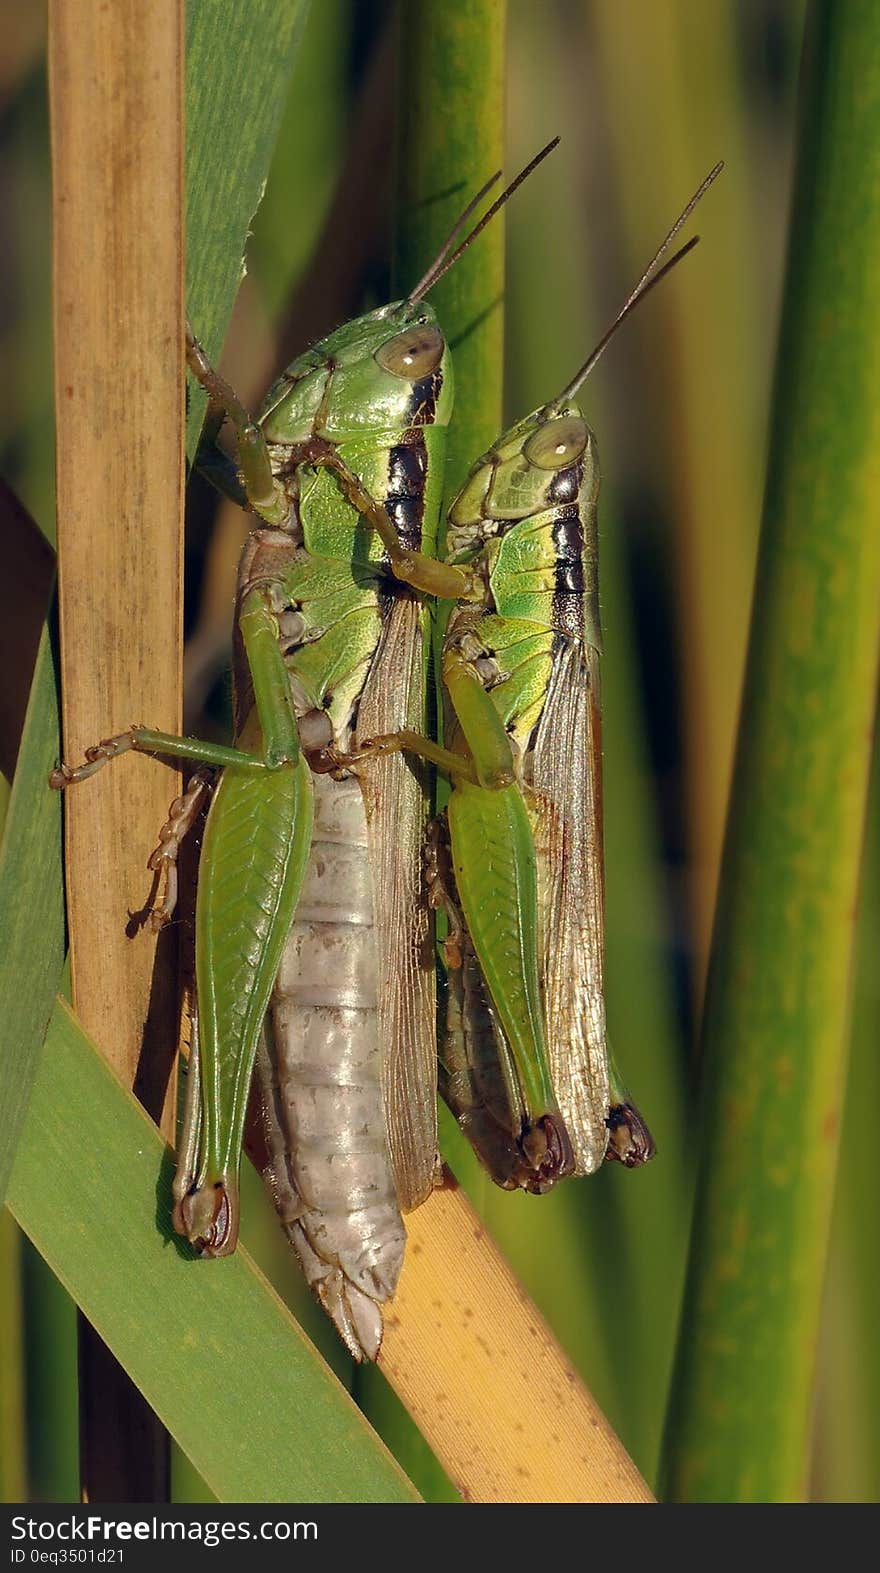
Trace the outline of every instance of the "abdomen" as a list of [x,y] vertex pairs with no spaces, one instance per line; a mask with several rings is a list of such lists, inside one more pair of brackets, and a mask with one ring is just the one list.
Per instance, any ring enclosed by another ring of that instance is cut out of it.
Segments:
[[365,810],[359,781],[315,778],[315,824],[307,876],[276,981],[258,1067],[269,1155],[265,1176],[283,1223],[309,1280],[355,1357],[375,1358],[381,1333],[381,1304],[392,1298],[402,1264],[405,1234],[397,1202],[385,1133],[377,1004],[379,960]]

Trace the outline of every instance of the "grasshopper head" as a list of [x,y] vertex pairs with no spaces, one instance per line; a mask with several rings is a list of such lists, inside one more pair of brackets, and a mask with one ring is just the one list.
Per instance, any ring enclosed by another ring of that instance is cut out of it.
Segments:
[[596,440],[578,405],[569,401],[537,409],[506,432],[474,465],[449,511],[449,555],[470,552],[492,538],[504,534],[507,525],[563,503],[593,504],[598,491],[599,470]]
[[268,444],[289,447],[319,436],[335,444],[362,434],[395,434],[412,426],[447,425],[451,415],[453,391],[451,362],[444,335],[425,296],[464,253],[508,198],[557,144],[558,136],[546,145],[517,176],[453,251],[460,229],[501,174],[498,170],[466,206],[427,270],[406,298],[370,312],[334,331],[291,364],[269,392],[259,417]]
[[292,363],[272,387],[261,411],[260,422],[269,444],[287,445],[306,441],[314,434],[335,443],[360,434],[398,431],[410,426],[448,423],[452,405],[452,371],[447,344],[432,307],[423,300],[406,300],[379,308],[337,329]]

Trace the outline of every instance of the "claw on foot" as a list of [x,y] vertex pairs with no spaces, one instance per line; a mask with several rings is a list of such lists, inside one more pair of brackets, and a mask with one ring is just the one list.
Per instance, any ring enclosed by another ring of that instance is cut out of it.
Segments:
[[239,1207],[237,1187],[228,1177],[222,1177],[199,1186],[195,1186],[181,1198],[174,1208],[173,1223],[175,1230],[189,1240],[197,1254],[211,1259],[232,1254],[237,1244],[239,1221]]
[[638,1109],[632,1103],[624,1102],[611,1107],[606,1122],[610,1134],[605,1161],[618,1161],[628,1168],[640,1167],[651,1160],[656,1154],[656,1147],[652,1135]]

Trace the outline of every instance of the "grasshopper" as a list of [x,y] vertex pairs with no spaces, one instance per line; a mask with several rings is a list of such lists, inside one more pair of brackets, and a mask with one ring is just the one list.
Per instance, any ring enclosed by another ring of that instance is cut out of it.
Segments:
[[436,1001],[430,918],[423,891],[422,852],[426,799],[423,784],[398,756],[340,770],[337,760],[369,734],[424,725],[431,597],[465,598],[477,593],[469,571],[434,559],[446,430],[453,402],[452,366],[445,337],[425,296],[555,142],[533,159],[453,252],[454,238],[498,175],[470,202],[437,257],[408,296],[342,326],[293,362],[271,388],[255,421],[213,368],[188,325],[187,363],[209,395],[207,434],[212,439],[227,419],[236,433],[238,469],[209,448],[201,457],[208,473],[258,515],[240,559],[235,611],[233,748],[134,727],[89,749],[83,766],[56,768],[50,784],[66,788],[129,749],[196,760],[199,767],[169,815],[149,865],[165,877],[163,898],[152,916],[157,928],[174,914],[178,849],[211,792],[200,862],[196,914],[196,1007],[174,1193],[174,1226],[203,1256],[218,1257],[235,1250],[239,1220],[238,1171],[254,1061],[267,1151],[264,1176],[304,1273],[356,1359],[376,1357],[382,1333],[381,1307],[394,1294],[406,1240],[401,1214],[425,1200],[436,1174]]
[[540,1194],[568,1174],[591,1174],[609,1157],[633,1168],[654,1156],[649,1130],[624,1089],[608,1048],[604,1003],[604,869],[602,831],[600,659],[597,531],[598,445],[574,397],[617,329],[642,298],[697,242],[697,236],[656,272],[667,247],[722,167],[719,163],[686,206],[608,331],[562,393],[506,431],[474,465],[448,512],[448,563],[471,573],[481,585],[481,600],[459,600],[448,621],[441,658],[446,747],[406,733],[370,739],[363,750],[381,754],[405,747],[447,772],[452,786],[443,824],[434,824],[427,853],[430,900],[449,917],[447,1025],[440,1090],[496,1183]]

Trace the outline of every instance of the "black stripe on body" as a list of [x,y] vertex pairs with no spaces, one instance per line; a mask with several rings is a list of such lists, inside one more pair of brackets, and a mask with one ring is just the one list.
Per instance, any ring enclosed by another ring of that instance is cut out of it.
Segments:
[[426,444],[420,431],[411,429],[404,434],[404,442],[389,449],[388,482],[384,505],[402,546],[409,550],[418,550],[421,546],[428,458]]
[[443,383],[442,371],[438,367],[422,379],[412,384],[411,394],[406,419],[407,426],[423,427],[435,423],[436,409]]
[[583,564],[584,536],[579,506],[576,500],[580,485],[580,466],[574,465],[557,473],[548,491],[548,502],[554,510],[551,528],[554,547],[555,569],[552,621],[554,629],[570,637],[582,639],[584,635],[583,600],[584,590],[584,569]]
[[426,445],[420,429],[434,423],[437,403],[442,386],[442,373],[438,369],[413,384],[406,414],[406,427],[400,443],[389,450],[388,480],[384,505],[402,546],[409,550],[418,550],[421,546],[428,459]]

